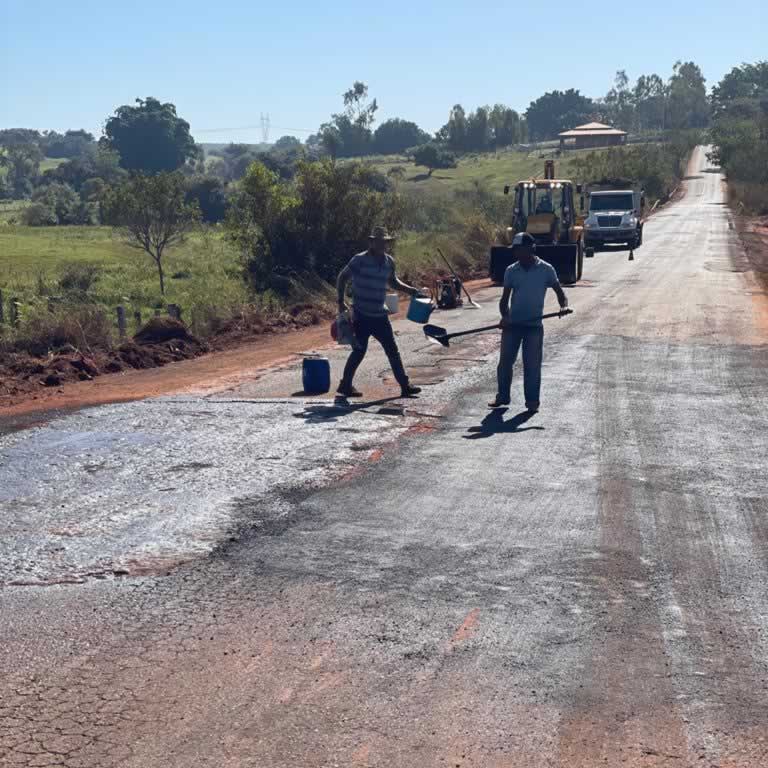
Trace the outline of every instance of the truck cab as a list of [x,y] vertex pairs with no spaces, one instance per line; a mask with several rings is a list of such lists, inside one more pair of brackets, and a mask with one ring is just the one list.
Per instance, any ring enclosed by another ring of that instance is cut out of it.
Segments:
[[645,197],[643,189],[631,188],[621,188],[615,189],[593,188],[587,190],[588,210],[584,223],[585,245],[588,249],[597,249],[605,245],[625,245],[631,249],[641,246],[644,220]]

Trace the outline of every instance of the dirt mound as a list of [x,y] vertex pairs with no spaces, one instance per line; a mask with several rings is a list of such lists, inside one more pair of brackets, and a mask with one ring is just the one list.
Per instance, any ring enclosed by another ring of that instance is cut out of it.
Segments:
[[208,351],[207,345],[193,336],[182,322],[169,318],[153,318],[130,340],[113,349],[107,350],[94,350],[85,355],[69,345],[42,358],[25,353],[10,353],[0,356],[0,405],[12,403],[20,397],[32,395],[44,388],[55,388],[71,382],[88,381],[103,374],[117,373],[130,369],[144,369],[160,367],[172,362],[198,357]]
[[153,317],[132,337],[136,343],[144,345],[151,344],[159,344],[171,341],[178,341],[191,342],[199,344],[200,342],[192,336],[185,324],[176,319],[168,317]]

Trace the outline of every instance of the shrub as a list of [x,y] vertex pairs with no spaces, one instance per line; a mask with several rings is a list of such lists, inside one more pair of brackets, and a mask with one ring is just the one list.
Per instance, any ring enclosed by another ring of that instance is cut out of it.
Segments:
[[418,165],[422,165],[427,167],[431,176],[433,170],[441,168],[456,168],[456,158],[452,153],[442,148],[435,144],[426,144],[419,147],[414,151],[413,156],[414,162]]
[[66,293],[83,295],[89,292],[98,278],[102,270],[99,265],[86,262],[72,262],[63,265],[58,282],[60,289]]
[[59,222],[54,209],[50,206],[41,202],[35,202],[24,208],[21,214],[22,223],[28,226],[34,227],[47,226],[54,226]]
[[[82,201],[77,193],[69,185],[59,182],[53,182],[36,190],[33,197],[34,202],[41,204],[54,213],[55,220],[51,221],[51,216],[43,216],[43,220],[51,224],[71,225],[76,224],[92,224],[92,215],[90,205]],[[43,224],[31,224],[35,227]]]
[[23,351],[36,356],[43,356],[67,346],[71,346],[82,351],[86,351],[92,348],[108,349],[112,342],[112,330],[110,321],[101,306],[64,306],[51,313],[45,307],[38,307],[23,315],[21,325],[13,343],[15,351]]
[[384,176],[373,169],[358,163],[336,163],[326,160],[318,162],[301,161],[298,165],[295,184],[290,188],[260,162],[251,165],[233,202],[227,224],[228,238],[242,253],[246,277],[251,285],[260,290],[272,287],[279,278],[305,273],[315,273],[325,280],[333,280],[350,255],[366,246],[374,224],[382,223],[392,230],[399,230],[403,217],[403,202],[397,194],[377,190]]

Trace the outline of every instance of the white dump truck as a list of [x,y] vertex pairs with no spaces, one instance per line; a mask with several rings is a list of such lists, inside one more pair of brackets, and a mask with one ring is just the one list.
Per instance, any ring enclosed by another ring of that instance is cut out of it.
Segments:
[[587,214],[584,223],[584,236],[587,255],[592,255],[595,250],[607,245],[625,245],[632,250],[642,245],[645,202],[644,190],[635,184],[606,184],[590,185],[585,189]]

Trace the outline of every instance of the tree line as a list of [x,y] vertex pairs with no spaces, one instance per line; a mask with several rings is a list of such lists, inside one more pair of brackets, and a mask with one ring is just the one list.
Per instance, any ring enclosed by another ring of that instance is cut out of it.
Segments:
[[[120,227],[127,239],[153,257],[163,289],[163,251],[199,221],[226,222],[227,235],[243,254],[245,275],[255,287],[306,269],[325,275],[335,268],[334,259],[360,242],[374,219],[384,217],[394,229],[403,210],[394,182],[373,168],[355,164],[336,164],[335,158],[404,153],[430,169],[455,165],[457,154],[525,145],[527,141],[553,138],[559,131],[590,120],[602,120],[633,131],[660,131],[711,126],[718,160],[736,177],[765,183],[765,64],[738,66],[707,96],[704,78],[695,62],[678,62],[665,82],[657,74],[643,75],[632,85],[623,70],[617,73],[613,87],[600,99],[589,99],[577,90],[551,91],[533,101],[523,115],[501,103],[468,111],[458,103],[450,109],[446,123],[432,136],[410,121],[394,118],[375,126],[379,104],[360,80],[342,94],[342,107],[305,142],[286,135],[269,147],[230,143],[206,156],[173,104],[149,97],[120,107],[106,120],[103,134],[98,140],[86,131],[44,132],[16,129],[0,131],[0,198],[32,198],[22,215],[26,224],[46,225],[100,222]],[[43,156],[60,158],[59,166],[40,172]],[[162,222],[152,229],[147,222]]]
[[[662,132],[669,129],[702,128],[708,124],[711,109],[702,72],[694,62],[677,62],[667,81],[656,74],[642,75],[632,85],[624,71],[617,71],[613,87],[601,98],[591,99],[575,89],[548,92],[531,102],[523,114],[503,104],[481,106],[469,111],[457,103],[450,109],[447,121],[433,136],[408,119],[393,118],[375,126],[379,105],[364,82],[356,81],[342,96],[342,108],[303,143],[293,136],[282,136],[272,147],[257,149],[250,145],[231,143],[206,160],[202,148],[193,140],[188,123],[177,115],[175,106],[150,97],[118,108],[105,122],[104,134],[98,141],[85,130],[39,132],[24,128],[0,130],[0,199],[34,198],[35,208],[26,215],[30,223],[86,223],[97,215],[94,205],[105,189],[118,182],[125,172],[183,171],[202,195],[200,203],[210,221],[221,217],[226,185],[243,177],[250,164],[257,160],[286,180],[293,177],[299,158],[341,158],[406,153],[429,169],[454,166],[457,154],[495,150],[553,138],[560,132],[584,122],[600,120],[634,132]],[[41,163],[45,157],[64,160],[59,167],[41,172]],[[79,204],[62,185],[66,185],[80,196]],[[59,206],[49,204],[55,197]]]
[[712,124],[710,132],[713,149],[710,158],[724,169],[728,177],[731,194],[748,209],[759,214],[768,214],[768,60],[734,67],[713,89],[711,94]]

